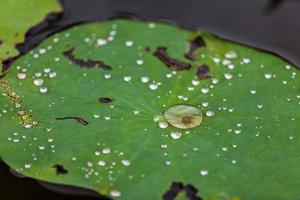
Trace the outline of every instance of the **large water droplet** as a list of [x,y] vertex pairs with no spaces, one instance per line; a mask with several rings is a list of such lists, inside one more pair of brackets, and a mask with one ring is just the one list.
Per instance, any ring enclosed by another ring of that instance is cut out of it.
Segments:
[[199,108],[193,106],[187,105],[176,105],[166,110],[164,114],[165,119],[172,125],[177,128],[183,129],[187,129],[196,127],[200,125],[202,121],[202,114]]

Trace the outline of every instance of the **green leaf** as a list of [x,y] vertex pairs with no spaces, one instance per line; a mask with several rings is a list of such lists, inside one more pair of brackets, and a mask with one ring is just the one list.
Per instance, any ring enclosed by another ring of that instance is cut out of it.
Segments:
[[[27,55],[21,57],[15,62],[1,81],[3,95],[0,99],[1,116],[0,153],[4,161],[19,172],[27,176],[55,183],[68,184],[92,189],[116,199],[145,200],[162,199],[174,181],[192,185],[200,191],[196,194],[203,199],[223,200],[232,199],[290,200],[299,198],[300,172],[299,136],[300,132],[300,85],[299,70],[282,59],[267,53],[226,41],[204,32],[195,33],[165,24],[123,20],[113,20],[105,22],[80,25],[64,31],[49,38]],[[176,128],[178,122],[185,124],[194,123],[189,129]],[[175,105],[185,105],[192,106],[192,111],[187,111]],[[188,113],[189,119],[185,118],[183,113]],[[179,113],[174,112],[174,105]],[[180,121],[174,123],[174,118]]]
[[41,21],[45,16],[45,15],[51,11],[60,11],[60,6],[57,0],[42,0],[44,1],[36,0],[0,0],[0,42],[0,61],[12,56],[17,56],[18,52],[15,48],[15,44],[20,43],[24,41],[24,36],[27,30],[34,25]]

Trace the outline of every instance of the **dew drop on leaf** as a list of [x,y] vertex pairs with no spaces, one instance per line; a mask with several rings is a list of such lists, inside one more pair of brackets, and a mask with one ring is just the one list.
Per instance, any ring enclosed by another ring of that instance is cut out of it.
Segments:
[[176,105],[169,108],[164,112],[164,116],[168,123],[177,128],[183,129],[187,129],[196,127],[200,125],[202,121],[202,113],[199,108],[193,106],[187,105]]
[[177,140],[175,139],[179,139],[181,137],[181,133],[176,131],[172,131],[170,134],[171,138]]

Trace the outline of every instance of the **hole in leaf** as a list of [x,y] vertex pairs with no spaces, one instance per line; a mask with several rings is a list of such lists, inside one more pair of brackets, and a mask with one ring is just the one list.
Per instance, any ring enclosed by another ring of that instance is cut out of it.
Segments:
[[194,186],[190,184],[184,185],[183,183],[179,182],[173,182],[169,189],[163,196],[163,200],[175,200],[179,193],[184,192],[188,200],[202,200],[204,199],[198,196],[197,195],[198,191]]
[[212,76],[208,75],[209,71],[209,66],[207,65],[202,65],[197,68],[196,77],[197,75],[198,79],[203,80],[211,78],[211,77]]
[[99,97],[99,102],[102,103],[110,103],[114,101],[114,99],[107,97],[101,97],[100,99]]
[[190,42],[190,48],[189,50],[185,55],[186,58],[191,60],[195,60],[195,56],[194,54],[195,50],[199,48],[204,47],[206,46],[205,42],[201,36],[198,36],[188,42]]
[[75,48],[76,47],[72,47],[72,48],[64,52],[63,53],[64,56],[73,63],[80,66],[80,67],[89,68],[97,67],[101,68],[105,70],[111,70],[112,68],[112,67],[108,65],[101,61],[88,59],[89,60],[85,60],[78,58],[76,58],[74,54]]
[[167,48],[165,47],[158,47],[154,53],[153,55],[159,59],[162,62],[169,68],[173,70],[177,70],[179,71],[184,70],[188,70],[192,68],[191,64],[181,61],[176,60],[176,59],[170,57],[167,53]]
[[56,118],[56,120],[66,120],[71,119],[75,120],[79,123],[85,126],[89,124],[89,122],[84,119],[80,117],[63,117],[59,118]]
[[68,173],[68,170],[65,169],[63,165],[57,164],[52,167],[55,169],[57,175],[64,175]]

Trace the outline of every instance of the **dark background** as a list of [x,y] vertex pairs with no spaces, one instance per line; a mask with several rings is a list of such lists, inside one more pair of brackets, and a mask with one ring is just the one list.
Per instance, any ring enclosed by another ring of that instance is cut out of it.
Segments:
[[[82,22],[91,21],[103,20],[121,16],[130,17],[146,20],[155,20],[166,21],[176,25],[190,29],[202,29],[216,34],[224,38],[259,48],[276,53],[284,57],[299,67],[300,63],[300,0],[62,0],[61,2],[65,12],[49,26],[42,25],[32,29],[30,34],[26,39],[32,41],[36,44],[46,36],[67,26]],[[53,190],[47,189],[39,183],[34,180],[27,178],[19,178],[9,172],[9,168],[4,163],[0,163],[0,200],[46,200],[50,200],[104,199],[102,198],[93,197],[94,193],[72,188],[59,188],[47,185]],[[76,193],[81,195],[74,196],[53,192],[59,190],[68,193]],[[26,45],[23,48],[27,51],[30,45]],[[88,193],[88,196],[81,196]]]

